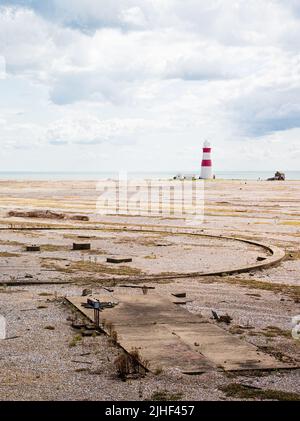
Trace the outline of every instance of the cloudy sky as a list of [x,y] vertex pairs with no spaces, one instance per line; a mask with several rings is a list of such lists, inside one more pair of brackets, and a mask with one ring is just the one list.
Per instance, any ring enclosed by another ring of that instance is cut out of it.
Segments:
[[210,139],[214,148],[215,170],[300,170],[300,0],[22,0],[0,0],[0,170],[65,171],[73,170],[90,171],[120,170],[139,171],[185,170],[198,171],[201,159],[201,147],[204,139]]

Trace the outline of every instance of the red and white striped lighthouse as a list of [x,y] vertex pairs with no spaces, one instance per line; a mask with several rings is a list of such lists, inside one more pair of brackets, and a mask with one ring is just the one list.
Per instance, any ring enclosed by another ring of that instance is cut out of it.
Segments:
[[212,170],[211,150],[211,146],[209,142],[207,140],[205,143],[204,141],[203,152],[203,157],[201,167],[201,179],[210,179],[213,177]]

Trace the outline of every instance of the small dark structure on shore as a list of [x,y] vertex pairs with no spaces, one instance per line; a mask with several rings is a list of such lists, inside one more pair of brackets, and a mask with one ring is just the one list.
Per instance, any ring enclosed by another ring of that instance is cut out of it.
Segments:
[[285,181],[285,173],[277,171],[278,172],[276,172],[274,177],[268,179],[268,181]]
[[89,243],[73,243],[73,250],[91,250],[91,244]]
[[39,252],[40,250],[40,246],[34,245],[29,245],[31,246],[26,246],[26,251],[29,252]]

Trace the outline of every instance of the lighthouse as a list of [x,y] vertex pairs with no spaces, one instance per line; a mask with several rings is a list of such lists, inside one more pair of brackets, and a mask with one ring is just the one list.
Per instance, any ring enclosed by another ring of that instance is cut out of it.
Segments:
[[201,167],[201,179],[211,179],[213,175],[212,173],[212,169],[211,150],[211,146],[209,142],[207,141],[204,142],[203,151],[203,155]]

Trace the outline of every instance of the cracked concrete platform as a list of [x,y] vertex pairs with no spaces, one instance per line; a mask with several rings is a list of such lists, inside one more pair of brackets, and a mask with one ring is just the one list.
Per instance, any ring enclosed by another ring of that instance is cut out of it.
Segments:
[[[182,308],[175,305],[169,299],[149,291],[147,295],[132,295],[114,294],[111,298],[119,304],[113,308],[105,309],[100,313],[100,322],[105,320],[104,330],[108,333],[107,324],[111,323],[117,334],[117,340],[120,346],[128,352],[138,349],[142,359],[148,361],[150,371],[154,372],[159,369],[178,368],[182,373],[195,374],[220,369],[228,371],[290,369],[297,366],[279,361],[274,357],[262,352],[255,346],[235,337],[220,327],[209,322],[206,318],[193,314]],[[68,301],[93,322],[94,316],[94,311],[83,307],[82,304],[87,302],[87,297],[67,297]],[[103,301],[103,296],[96,295],[92,297]]]

